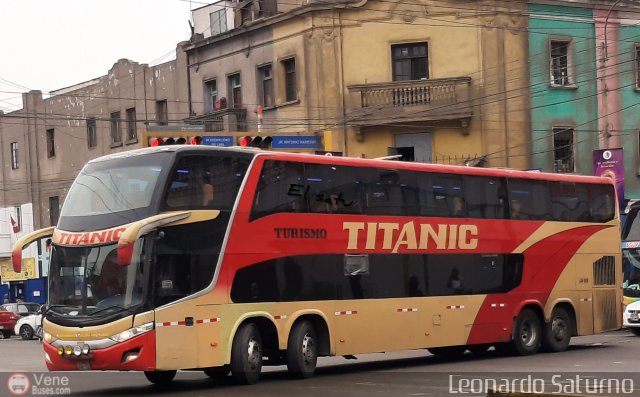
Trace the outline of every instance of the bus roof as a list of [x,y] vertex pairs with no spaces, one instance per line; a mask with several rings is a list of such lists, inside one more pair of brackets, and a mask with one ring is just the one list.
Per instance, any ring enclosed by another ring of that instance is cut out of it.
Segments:
[[477,175],[544,180],[605,184],[614,184],[613,180],[607,177],[589,176],[574,174],[551,173],[500,168],[487,168],[398,161],[334,156],[324,156],[312,154],[281,152],[236,146],[230,147],[219,147],[203,145],[169,145],[167,146],[151,147],[109,154],[89,161],[90,163],[160,152],[192,152],[223,151],[248,154],[255,156],[263,156],[281,160],[295,161],[368,167],[431,172],[451,173],[465,175]]

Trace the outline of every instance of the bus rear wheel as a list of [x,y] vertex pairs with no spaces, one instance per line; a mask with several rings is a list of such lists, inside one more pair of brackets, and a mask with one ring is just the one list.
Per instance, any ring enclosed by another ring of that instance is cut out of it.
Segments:
[[573,322],[565,309],[559,307],[555,307],[552,312],[550,321],[545,326],[542,344],[543,350],[550,352],[558,352],[565,351],[570,343],[573,327]]
[[427,349],[431,354],[442,357],[449,358],[453,358],[461,356],[467,350],[467,346],[462,345],[460,346],[454,346],[436,347]]
[[242,325],[235,335],[232,346],[231,361],[230,367],[233,379],[238,383],[243,384],[254,384],[258,382],[261,374],[263,356],[262,355],[262,341],[260,333],[256,325],[251,323]]
[[155,385],[162,386],[167,386],[171,384],[177,372],[176,370],[172,370],[168,371],[144,371],[145,376],[149,381]]
[[522,356],[535,354],[539,350],[542,337],[542,329],[540,319],[536,313],[530,309],[524,308],[518,316],[515,322],[512,345],[514,353]]
[[305,379],[310,378],[314,375],[317,363],[317,341],[315,329],[309,321],[303,321],[294,325],[288,339],[288,344],[286,356],[288,369],[291,374],[298,378]]

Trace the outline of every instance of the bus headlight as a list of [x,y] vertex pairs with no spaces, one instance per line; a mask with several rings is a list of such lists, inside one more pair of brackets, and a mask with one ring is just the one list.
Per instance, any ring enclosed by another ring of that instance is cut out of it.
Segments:
[[154,323],[152,322],[136,327],[127,330],[112,336],[109,338],[117,342],[123,342],[132,338],[135,336],[151,331],[154,327]]
[[46,332],[44,334],[44,341],[48,343],[52,343],[57,340],[57,338],[50,334]]

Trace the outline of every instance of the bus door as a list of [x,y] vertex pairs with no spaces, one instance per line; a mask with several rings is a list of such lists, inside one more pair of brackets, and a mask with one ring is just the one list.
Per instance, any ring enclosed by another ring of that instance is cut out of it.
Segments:
[[157,240],[154,249],[154,268],[152,274],[152,286],[154,307],[158,307],[155,312],[156,336],[156,364],[158,370],[164,370],[195,367],[197,362],[195,320],[194,316],[195,306],[189,300],[180,302],[180,300],[188,296],[191,289],[189,262],[188,255],[185,255],[171,243],[174,238],[171,228],[163,230],[165,236]]

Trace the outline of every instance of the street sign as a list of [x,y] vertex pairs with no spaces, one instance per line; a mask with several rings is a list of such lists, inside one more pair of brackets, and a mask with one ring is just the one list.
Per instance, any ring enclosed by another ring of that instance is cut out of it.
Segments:
[[323,149],[322,141],[320,136],[312,135],[310,136],[273,136],[273,140],[270,146],[275,149]]
[[234,136],[202,136],[202,144],[207,145],[221,147],[229,147],[234,145]]

